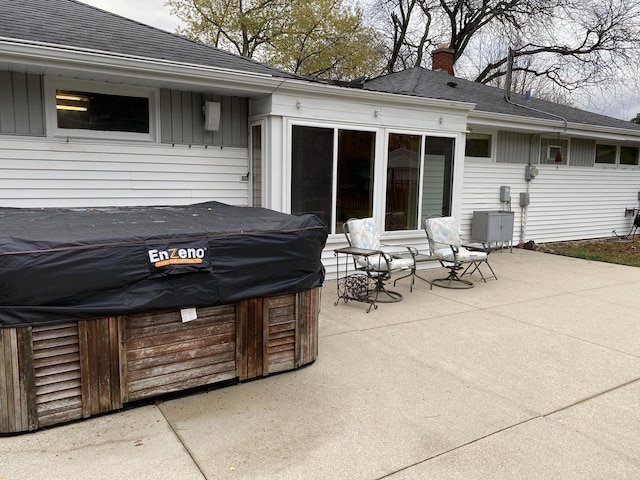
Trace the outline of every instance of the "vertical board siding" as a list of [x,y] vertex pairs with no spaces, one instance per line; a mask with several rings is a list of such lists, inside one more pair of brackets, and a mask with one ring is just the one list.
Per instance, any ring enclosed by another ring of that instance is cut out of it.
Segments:
[[156,204],[187,204],[214,200],[235,205],[249,205],[249,183],[241,178],[249,171],[248,148],[193,147],[138,143],[120,144],[67,142],[39,139],[24,140],[14,137],[1,139],[0,148],[0,207],[47,207],[152,205]]
[[296,298],[297,304],[298,316],[296,335],[296,342],[297,348],[295,368],[305,365],[315,360],[318,355],[318,332],[317,319],[319,315],[321,296],[321,288],[319,287],[308,291],[297,294]]
[[0,134],[33,135],[44,136],[44,110],[42,96],[42,81],[39,75],[5,71],[0,71]]
[[236,358],[237,376],[241,381],[262,376],[266,370],[264,364],[264,342],[265,336],[264,331],[263,298],[252,298],[237,302],[237,326],[236,339],[237,343]]
[[120,356],[119,319],[114,317],[100,319],[79,321],[78,330],[80,341],[80,360],[82,376],[82,392],[83,416],[87,417],[104,412],[117,409],[122,407],[120,387],[121,385],[119,367]]
[[[205,145],[236,147],[248,147],[248,102],[246,98],[221,96],[184,91],[161,89],[160,96],[161,142],[168,144]],[[203,108],[205,101],[221,102],[221,115],[219,131],[204,131],[204,117]]]
[[[490,164],[485,162],[467,159],[465,166],[462,213],[462,226],[464,238],[470,238],[473,210],[499,210],[502,206],[499,200],[499,190],[501,185],[511,186],[512,208],[515,214],[514,223],[514,243],[518,243],[523,228],[526,235],[525,241],[532,240],[540,242],[607,237],[613,236],[613,230],[626,235],[632,226],[633,216],[624,217],[625,208],[637,207],[640,181],[640,168],[605,168],[538,165],[539,175],[528,184],[524,179],[524,165]],[[527,191],[528,187],[530,194],[530,206],[525,210],[519,206],[519,193]]]
[[596,144],[595,140],[571,138],[570,155],[569,164],[573,166],[583,166],[590,167],[594,165],[595,161],[595,152]]
[[530,154],[532,163],[537,163],[537,153],[539,150],[539,142],[534,142],[532,147],[530,142],[531,135],[521,133],[511,132],[499,131],[497,137],[496,162],[501,163],[512,163],[525,164],[529,163]]

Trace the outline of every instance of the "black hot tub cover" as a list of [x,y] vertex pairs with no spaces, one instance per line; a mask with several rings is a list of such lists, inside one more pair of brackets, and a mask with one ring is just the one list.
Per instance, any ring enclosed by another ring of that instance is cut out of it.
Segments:
[[293,216],[261,208],[229,206],[215,201],[185,206],[82,208],[0,209],[0,327],[11,327],[69,319],[92,318],[155,310],[206,306],[281,293],[297,292],[323,285],[324,276],[321,254],[327,238],[327,227],[314,215]]

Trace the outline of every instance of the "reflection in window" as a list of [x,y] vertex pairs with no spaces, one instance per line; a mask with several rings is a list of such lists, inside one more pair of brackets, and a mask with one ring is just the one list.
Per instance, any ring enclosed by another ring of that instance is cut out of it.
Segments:
[[466,136],[465,156],[469,157],[486,158],[491,158],[491,135],[487,134],[471,133]]
[[316,214],[327,226],[331,225],[332,215],[333,153],[334,129],[300,126],[294,126],[292,130],[292,148],[291,209],[291,213],[297,215],[308,213]]
[[620,146],[620,165],[629,165],[638,166],[638,147]]
[[450,215],[451,211],[454,155],[454,148],[455,142],[453,138],[433,137],[426,137],[425,143],[424,166],[423,188],[422,201],[422,211],[421,215],[423,218],[433,215]]
[[374,174],[373,176],[375,145],[375,132],[340,130],[338,136],[337,190],[336,232],[341,232],[343,222],[351,218],[363,218],[372,216],[373,210],[373,188]]
[[252,133],[251,137],[252,141],[252,177],[251,181],[252,187],[252,205],[255,207],[262,207],[262,129],[261,125],[254,125],[252,128]]
[[421,137],[417,135],[389,134],[388,144],[387,189],[386,196],[385,231],[418,229],[418,193],[420,173],[420,159]]
[[149,98],[142,97],[115,95],[81,91],[75,91],[56,89],[56,102],[57,124],[58,128],[100,131],[109,131],[143,133],[150,133],[150,119]]
[[[291,213],[297,215],[307,213],[317,214],[330,229],[330,233],[341,234],[343,222],[351,218],[373,217],[376,132],[304,126],[292,126],[291,160]],[[425,137],[420,135],[390,134],[388,140],[385,210],[385,231],[417,230],[421,228],[421,218],[434,214],[451,215],[455,138]]]
[[545,164],[568,165],[569,143],[567,139],[555,138],[541,138],[540,164]]
[[616,157],[617,147],[614,145],[597,144],[596,147],[596,154],[595,163],[600,164],[616,164]]

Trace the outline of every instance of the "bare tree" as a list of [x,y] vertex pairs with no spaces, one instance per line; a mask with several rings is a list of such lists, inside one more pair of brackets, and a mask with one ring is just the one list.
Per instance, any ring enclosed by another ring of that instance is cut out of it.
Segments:
[[377,0],[372,3],[371,14],[374,22],[381,27],[377,29],[385,36],[386,54],[386,60],[382,70],[387,73],[422,65],[426,49],[432,45],[430,37],[431,30],[432,12],[433,8],[430,0]]
[[609,81],[635,64],[638,57],[637,40],[640,36],[640,0],[596,0],[589,2],[581,0],[377,0],[375,7],[379,15],[384,12],[386,19],[382,24],[378,15],[376,24],[387,40],[387,52],[386,73],[412,66],[428,66],[424,48],[446,42],[453,51],[457,74],[464,72],[464,77],[483,83],[500,84],[506,72],[508,48],[515,48],[514,73],[520,84],[532,87],[546,85],[549,96],[562,97],[561,91],[572,91],[579,87],[599,84],[605,79]]

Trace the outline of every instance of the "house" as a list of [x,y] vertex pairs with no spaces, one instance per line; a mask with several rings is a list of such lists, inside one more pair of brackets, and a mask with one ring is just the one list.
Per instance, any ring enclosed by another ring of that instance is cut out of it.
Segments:
[[[288,213],[315,213],[329,225],[330,235],[323,258],[330,275],[336,265],[332,249],[345,244],[340,224],[349,217],[374,215],[388,243],[422,245],[426,243],[419,219],[433,213],[452,213],[461,219],[465,237],[470,238],[474,210],[513,209],[515,216],[514,241],[544,241],[609,236],[612,230],[626,231],[632,224],[624,209],[638,207],[640,130],[639,125],[513,94],[507,102],[502,90],[454,78],[445,72],[417,68],[374,79],[339,84],[298,77],[71,0],[0,0],[3,14],[0,18],[0,207],[23,207],[182,204],[216,200],[234,205],[261,206]],[[511,203],[500,197],[501,186],[510,186]],[[529,193],[530,205],[520,207],[520,193]],[[436,59],[448,60],[446,48]]]
[[[453,52],[447,49],[438,49],[433,62],[445,67],[437,71],[415,68],[367,81],[362,88],[383,92],[445,100],[474,103],[474,107],[467,117],[466,145],[464,159],[456,159],[456,165],[464,169],[459,215],[462,219],[466,235],[470,237],[470,221],[474,210],[512,209],[515,214],[514,242],[532,239],[538,242],[612,236],[614,228],[620,234],[629,233],[633,220],[632,208],[638,209],[640,198],[640,125],[578,109],[513,93],[506,100],[504,90],[453,77],[451,69]],[[500,186],[510,186],[512,205],[500,200]],[[529,206],[520,206],[520,193],[528,195]],[[533,178],[530,164],[538,173]]]

